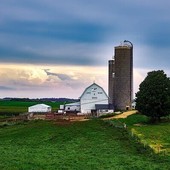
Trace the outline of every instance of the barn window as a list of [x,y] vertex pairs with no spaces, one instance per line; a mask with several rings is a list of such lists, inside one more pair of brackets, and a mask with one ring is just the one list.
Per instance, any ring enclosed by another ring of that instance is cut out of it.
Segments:
[[112,77],[114,78],[115,77],[115,73],[112,73]]
[[91,88],[91,91],[94,92],[98,89],[95,87],[96,88]]
[[92,97],[92,99],[97,99],[97,97]]
[[104,94],[102,92],[98,92],[98,94]]

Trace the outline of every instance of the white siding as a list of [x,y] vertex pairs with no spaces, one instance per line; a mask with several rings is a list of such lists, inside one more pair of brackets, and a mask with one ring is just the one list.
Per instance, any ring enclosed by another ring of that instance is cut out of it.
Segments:
[[78,102],[74,103],[66,104],[65,106],[65,111],[80,111],[80,103]]
[[50,106],[43,104],[36,104],[38,105],[31,106],[28,108],[28,112],[40,112],[38,113],[45,112],[51,112],[51,106]]
[[95,110],[95,104],[108,104],[108,97],[104,90],[98,85],[94,83],[92,85],[87,88],[86,88],[84,92],[80,98],[81,109],[81,113],[91,113],[91,110]]

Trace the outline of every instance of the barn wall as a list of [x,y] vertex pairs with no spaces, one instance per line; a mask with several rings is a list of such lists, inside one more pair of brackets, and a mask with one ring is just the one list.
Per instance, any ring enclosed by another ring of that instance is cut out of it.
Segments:
[[88,87],[84,92],[80,99],[81,107],[81,113],[91,113],[91,110],[95,110],[95,104],[108,104],[108,97],[104,91],[101,87],[94,83],[94,84]]
[[81,105],[81,112],[84,113],[91,113],[91,110],[95,110],[95,104],[108,104],[108,97],[107,99],[97,100],[82,100]]
[[33,106],[28,108],[28,112],[51,112],[51,107],[37,106]]
[[65,106],[65,111],[80,111],[80,106],[74,105],[71,106],[70,104],[70,106],[68,105]]

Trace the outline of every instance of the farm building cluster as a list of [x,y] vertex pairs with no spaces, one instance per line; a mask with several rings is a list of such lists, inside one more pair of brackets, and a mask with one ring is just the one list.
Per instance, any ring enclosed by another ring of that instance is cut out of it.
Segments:
[[[94,116],[101,116],[101,115],[114,112],[114,108],[113,105],[109,104],[109,99],[106,93],[102,87],[95,83],[93,83],[93,84],[86,88],[82,94],[79,99],[79,102],[71,103],[63,105],[60,105],[60,109],[58,110],[56,114],[74,113],[78,115],[88,115],[90,114]],[[31,113],[47,113],[51,112],[51,106],[50,106],[43,104],[38,104],[28,108],[28,112]]]
[[[132,109],[135,107],[135,103],[131,101],[133,101],[133,44],[129,41],[125,40],[121,45],[115,47],[115,54],[113,58],[114,59],[109,60],[108,71],[108,96],[102,87],[95,83],[86,88],[80,97],[78,102],[61,105],[59,111],[58,109],[58,113],[75,113],[78,115],[84,115],[91,114],[94,116],[99,116],[105,114],[114,112],[114,108],[116,110],[127,110]],[[29,108],[29,112],[50,112],[51,110],[50,106],[45,105],[41,104],[43,105],[39,105],[33,106]]]
[[78,115],[87,114],[91,114],[94,116],[99,116],[107,113],[111,113],[114,112],[114,108],[113,105],[109,104],[109,99],[106,93],[102,87],[95,83],[93,83],[93,84],[86,88],[80,97],[80,101],[75,103],[66,104],[65,106],[61,105],[59,110],[60,112],[64,111],[68,113],[70,112],[74,112],[78,114]]

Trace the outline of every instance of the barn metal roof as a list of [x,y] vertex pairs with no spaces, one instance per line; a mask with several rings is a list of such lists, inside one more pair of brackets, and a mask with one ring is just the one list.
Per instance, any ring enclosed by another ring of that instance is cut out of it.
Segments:
[[41,106],[46,107],[51,107],[51,106],[44,104],[37,104],[29,107],[37,107]]

